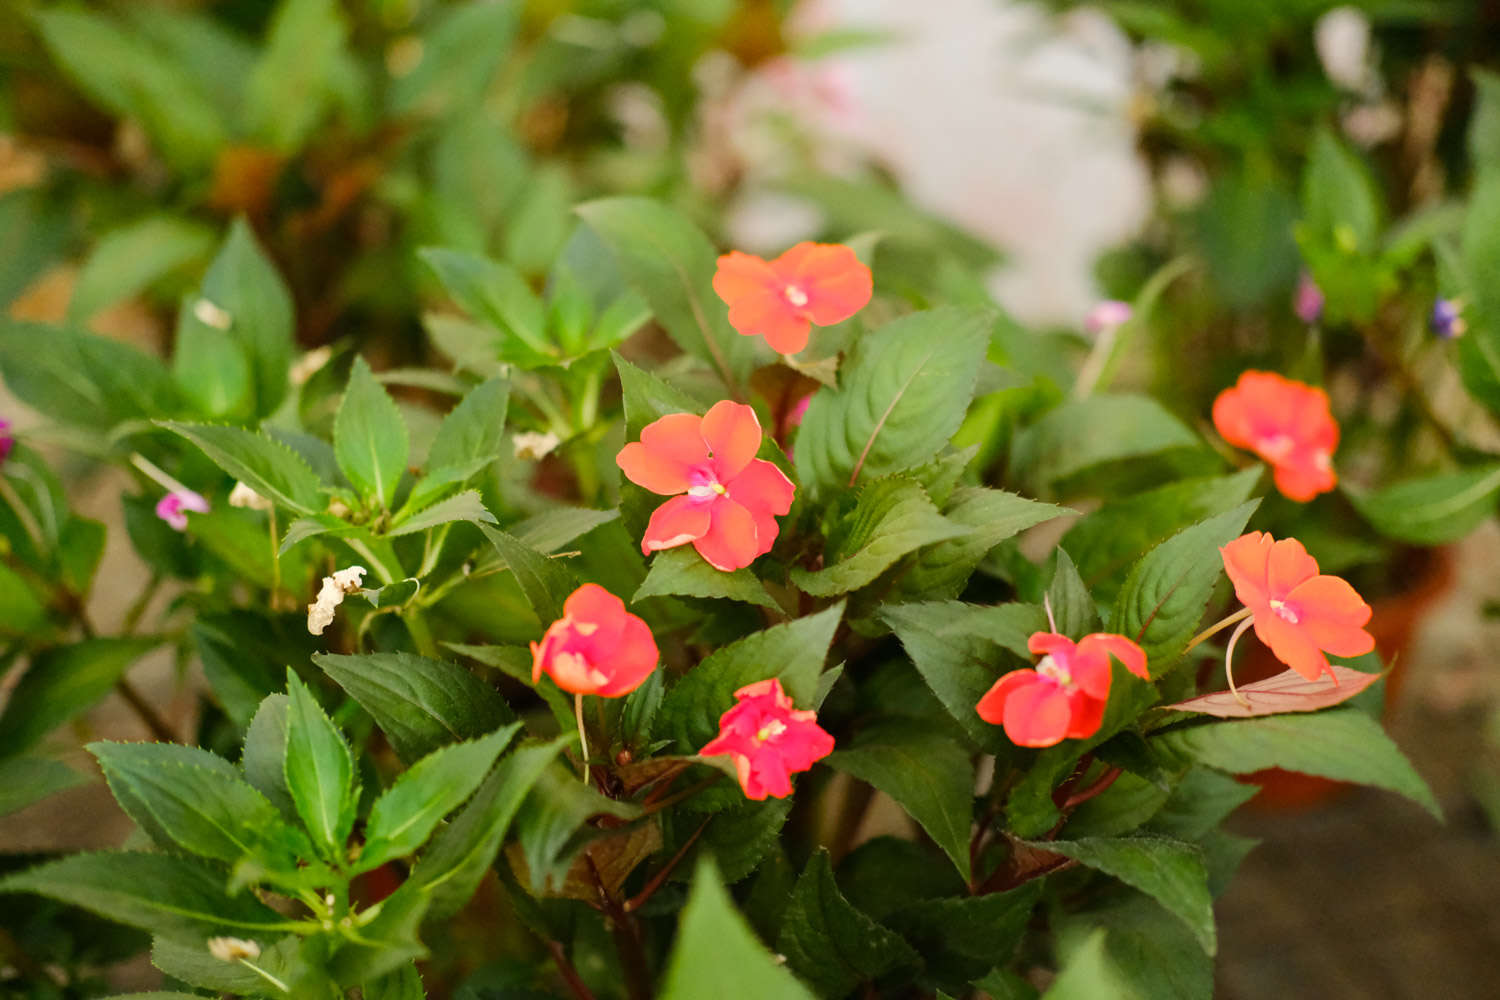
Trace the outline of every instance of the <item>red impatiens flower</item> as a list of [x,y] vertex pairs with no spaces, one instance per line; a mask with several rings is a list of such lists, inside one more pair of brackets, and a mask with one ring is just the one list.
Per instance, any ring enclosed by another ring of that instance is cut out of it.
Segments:
[[747,685],[734,693],[739,702],[721,716],[719,735],[701,749],[701,756],[728,755],[732,757],[743,792],[749,799],[762,800],[769,796],[783,798],[791,794],[790,773],[809,770],[813,763],[831,753],[834,747],[833,737],[818,725],[814,710],[795,710],[791,698],[784,693],[778,679],[772,678]]
[[871,272],[846,245],[802,242],[769,263],[758,256],[735,251],[720,257],[712,288],[729,307],[729,323],[743,336],[764,336],[772,349],[782,354],[795,354],[807,347],[811,323],[824,327],[848,319],[870,302],[873,286]]
[[1229,444],[1253,451],[1272,466],[1277,489],[1290,499],[1305,502],[1336,487],[1337,478],[1332,466],[1332,455],[1338,444],[1340,433],[1331,411],[1325,391],[1266,371],[1245,371],[1234,387],[1218,394],[1211,415],[1216,429]]
[[749,565],[754,559],[770,550],[780,529],[774,517],[788,514],[796,487],[772,462],[753,458],[762,441],[762,430],[752,407],[725,400],[716,404],[702,417],[686,413],[666,415],[643,428],[639,442],[627,443],[615,460],[628,479],[653,493],[675,496],[653,512],[641,545],[645,554],[691,542],[706,561],[719,570],[732,571]]
[[1266,532],[1249,532],[1220,549],[1224,564],[1237,596],[1250,610],[1255,632],[1277,658],[1310,681],[1325,673],[1333,674],[1324,652],[1340,656],[1359,656],[1374,649],[1374,637],[1362,628],[1371,618],[1371,609],[1348,583],[1337,576],[1321,575],[1316,561],[1295,538],[1276,540]]
[[579,586],[564,602],[564,616],[551,624],[540,643],[530,643],[533,660],[533,684],[546,672],[565,692],[615,697],[629,693],[645,681],[658,664],[659,652],[649,627],[642,619],[627,612],[621,599],[594,583]]
[[1044,747],[1055,745],[1065,738],[1087,738],[1099,730],[1111,684],[1111,655],[1142,679],[1149,679],[1144,651],[1132,640],[1115,634],[1097,633],[1085,636],[1076,643],[1057,633],[1039,632],[1029,637],[1028,648],[1034,653],[1045,654],[1035,669],[1014,670],[1002,676],[976,704],[977,713],[987,722],[1003,725],[1008,737],[1019,746]]

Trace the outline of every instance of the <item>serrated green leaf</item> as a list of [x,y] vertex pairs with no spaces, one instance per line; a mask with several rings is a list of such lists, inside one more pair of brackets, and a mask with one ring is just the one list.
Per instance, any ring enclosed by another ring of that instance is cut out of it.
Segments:
[[713,652],[668,690],[658,711],[657,732],[675,741],[681,753],[693,753],[718,734],[719,717],[735,705],[734,692],[748,684],[776,676],[786,692],[800,706],[807,706],[814,696],[832,638],[844,612],[842,602],[821,612],[762,630]]
[[677,938],[661,986],[661,1000],[702,1000],[705,996],[724,1000],[813,1000],[813,995],[770,955],[751,930],[720,883],[719,873],[712,860],[705,857],[698,863],[687,904],[682,911]]
[[496,690],[456,664],[400,652],[350,655],[315,653],[312,660],[372,716],[402,760],[413,763],[447,744],[480,737],[516,719]]
[[302,458],[287,446],[262,433],[237,427],[164,421],[160,424],[188,439],[229,475],[244,483],[263,497],[297,513],[312,516],[323,508],[318,479]]
[[950,858],[966,881],[970,877],[969,834],[972,823],[973,775],[968,752],[952,738],[912,720],[888,720],[875,723],[860,732],[851,743],[845,745],[826,758],[825,764],[866,782],[893,798],[919,823]]
[[627,361],[617,353],[612,352],[612,357],[621,382],[623,407],[625,413],[627,438],[638,439],[642,428],[664,415],[682,412],[698,414],[708,409],[702,403],[653,374]]
[[1251,501],[1181,531],[1152,549],[1135,565],[1121,589],[1110,624],[1110,630],[1136,641],[1147,654],[1149,674],[1154,678],[1172,667],[1201,621],[1204,609],[1223,570],[1219,549],[1240,535],[1260,501]]
[[689,545],[657,552],[652,558],[647,576],[631,598],[632,604],[649,597],[670,595],[704,598],[723,598],[780,610],[780,606],[748,567],[726,573],[711,566]]
[[822,996],[844,998],[858,985],[900,968],[918,969],[922,958],[899,936],[853,907],[837,888],[826,848],[816,851],[794,887],[782,918],[776,949],[786,957],[787,965]]
[[969,529],[942,516],[916,481],[899,477],[870,482],[861,489],[856,507],[833,531],[823,570],[810,571],[794,566],[790,579],[807,594],[824,597],[848,593],[870,583],[902,557],[922,547],[968,534]]
[[228,317],[228,333],[239,341],[250,360],[255,382],[255,413],[263,416],[272,413],[288,393],[288,371],[295,348],[295,321],[293,301],[283,280],[257,241],[243,218],[234,221],[217,255],[204,276],[198,295]]
[[201,942],[208,933],[247,935],[246,931],[266,933],[285,924],[287,920],[246,892],[231,897],[225,893],[226,874],[201,862],[178,856],[119,851],[74,854],[0,879],[0,892],[31,892],[87,909],[108,919],[165,936]]
[[85,783],[84,776],[59,761],[38,757],[18,756],[0,760],[0,817],[10,814],[61,791]]
[[1406,480],[1363,495],[1350,494],[1350,499],[1362,515],[1384,536],[1419,545],[1442,545],[1464,537],[1495,513],[1497,496],[1500,492],[1500,465],[1490,464],[1457,472]]
[[597,527],[615,520],[619,517],[619,510],[594,510],[559,505],[548,509],[513,525],[508,530],[517,540],[545,554],[552,553]]
[[96,704],[110,692],[132,663],[161,643],[155,639],[96,638],[38,652],[12,692],[0,717],[0,757],[15,755],[29,748],[62,723]]
[[241,761],[241,767],[249,784],[265,795],[287,820],[296,820],[297,812],[286,783],[285,769],[287,720],[289,700],[286,694],[272,693],[261,702],[247,729]]
[[1042,895],[1040,882],[1031,882],[1005,892],[921,900],[893,915],[889,923],[916,945],[922,953],[931,956],[946,952],[1003,965],[1015,951],[1025,935],[1031,915]]
[[496,376],[475,387],[444,417],[427,455],[426,467],[429,471],[449,467],[463,467],[497,458],[504,449],[504,432],[511,386],[508,380]]
[[640,815],[640,807],[633,803],[616,801],[603,795],[591,785],[580,784],[576,775],[559,764],[546,769],[538,778],[532,790],[516,815],[514,825],[532,892],[538,895],[562,892],[568,871],[577,852],[599,833],[587,822],[594,816],[609,816],[626,821]]
[[[445,642],[447,648],[487,666],[493,667],[523,685],[533,688],[548,706],[558,724],[558,731],[565,732],[576,727],[572,699],[554,684],[533,683],[533,655],[525,645],[476,645]],[[655,671],[652,676],[659,676],[662,671]]]
[[340,468],[353,485],[366,497],[375,501],[384,509],[389,509],[408,456],[409,444],[407,428],[398,408],[362,358],[356,357],[348,385],[337,413],[334,426],[334,448]]
[[577,581],[561,563],[522,543],[503,531],[481,523],[480,528],[492,544],[502,560],[511,570],[526,599],[544,626],[563,617],[563,604],[577,587]]
[[485,506],[479,492],[471,489],[440,501],[394,523],[387,536],[396,537],[423,531],[436,526],[457,521],[464,521],[476,524],[496,524],[496,519]]
[[839,389],[824,388],[815,393],[799,429],[796,451],[797,481],[816,493],[899,472],[929,461],[951,438],[964,418],[985,353],[992,314],[980,310],[946,307],[905,316],[862,338],[841,370]]
[[1243,774],[1274,767],[1387,789],[1415,802],[1439,819],[1442,813],[1429,787],[1376,721],[1357,709],[1339,708],[1315,713],[1278,715],[1193,725],[1170,729],[1150,737],[1156,748],[1232,773]]
[[992,548],[1022,531],[1068,513],[1069,509],[1025,498],[1012,493],[981,487],[961,487],[954,492],[942,514],[950,522],[971,529],[966,534],[925,547],[918,553],[910,569],[902,576],[899,584],[900,592],[914,600],[936,600],[957,598],[969,578]]
[[361,990],[364,1000],[426,1000],[426,994],[419,971],[414,963],[409,962],[397,969],[365,982]]
[[1065,402],[1019,434],[1014,443],[1011,464],[1014,474],[1038,493],[1046,493],[1089,470],[1106,464],[1141,458],[1171,450],[1203,447],[1199,437],[1155,400],[1145,396],[1099,394]]
[[286,786],[298,813],[318,848],[329,858],[340,858],[354,821],[356,801],[353,758],[343,737],[304,685],[289,672],[285,767]]
[[[690,858],[711,857],[719,868],[724,882],[732,885],[749,876],[769,857],[781,850],[781,835],[792,807],[792,799],[769,799],[761,802],[745,801],[737,788],[727,795],[738,804],[714,811],[692,851]],[[685,812],[679,816],[663,817],[663,824],[688,825],[678,838],[679,842],[702,822],[698,814]],[[683,865],[672,877],[681,882],[688,877]],[[708,795],[695,800],[695,805],[703,804],[707,810],[710,804],[702,802]]]
[[1216,936],[1212,905],[1201,853],[1194,845],[1159,836],[1136,836],[1116,838],[1089,838],[1070,841],[1047,841],[1034,844],[1039,849],[1052,851],[1073,859],[1088,867],[1108,874],[1149,895],[1186,924],[1205,953],[1212,956],[1216,951]]
[[618,197],[591,201],[578,206],[575,210],[612,250],[620,270],[631,286],[647,300],[657,320],[684,352],[708,363],[730,389],[744,386],[755,361],[755,339],[739,335],[728,323],[727,308],[711,289],[717,253],[702,232],[674,209],[646,198]]
[[358,870],[370,870],[392,859],[411,855],[426,841],[442,818],[462,804],[487,776],[494,761],[519,731],[520,723],[513,723],[482,738],[441,748],[423,758],[400,776],[373,804],[364,830],[365,842],[358,861]]

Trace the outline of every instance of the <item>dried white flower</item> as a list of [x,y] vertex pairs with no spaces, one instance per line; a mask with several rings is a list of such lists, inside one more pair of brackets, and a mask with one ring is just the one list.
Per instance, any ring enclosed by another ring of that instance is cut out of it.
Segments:
[[1341,6],[1328,11],[1319,18],[1314,29],[1315,48],[1329,80],[1343,89],[1357,93],[1365,92],[1376,82],[1371,49],[1371,27],[1367,16],[1355,6]]
[[308,352],[301,356],[293,365],[289,371],[288,376],[290,383],[295,386],[301,386],[330,360],[332,353],[331,349],[326,345]]
[[230,937],[214,937],[207,940],[207,948],[213,957],[224,962],[235,962],[248,959],[257,959],[262,952],[255,941]]
[[222,331],[230,329],[232,322],[232,317],[229,312],[206,298],[199,298],[193,303],[192,311],[195,318],[206,325]]
[[367,571],[363,566],[354,565],[323,578],[321,588],[314,602],[308,606],[308,631],[314,635],[320,635],[334,619],[337,607],[342,603],[345,596],[361,589],[363,576]]
[[522,432],[513,435],[514,456],[519,459],[538,460],[544,457],[557,447],[561,440],[553,432]]
[[233,507],[244,508],[262,511],[272,510],[273,504],[242,482],[236,482],[228,498],[229,505]]

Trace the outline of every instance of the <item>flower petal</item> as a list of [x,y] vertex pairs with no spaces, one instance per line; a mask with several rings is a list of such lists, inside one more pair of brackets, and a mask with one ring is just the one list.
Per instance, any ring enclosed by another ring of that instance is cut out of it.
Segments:
[[740,474],[752,460],[762,443],[762,429],[753,407],[724,399],[712,406],[702,419],[701,428],[702,439],[712,451],[714,466],[720,482],[726,484]]
[[1073,641],[1065,636],[1056,633],[1038,632],[1031,635],[1028,640],[1028,650],[1034,654],[1071,656],[1075,648]]
[[1279,660],[1308,680],[1314,680],[1329,668],[1328,661],[1311,638],[1297,626],[1283,620],[1273,612],[1257,614],[1254,619],[1254,629],[1257,635]]
[[725,483],[727,493],[731,498],[755,512],[764,512],[776,515],[784,515],[789,512],[795,493],[795,485],[773,462],[761,459],[752,459],[736,477]]
[[732,306],[746,297],[777,289],[780,283],[770,264],[758,256],[738,251],[733,251],[718,258],[716,272],[712,281],[712,288],[726,304]]
[[693,541],[694,546],[707,562],[717,569],[728,572],[748,566],[757,557],[758,544],[755,520],[744,506],[721,495],[708,504],[710,519],[708,530]]
[[809,339],[810,325],[808,318],[790,306],[779,291],[768,291],[739,300],[730,307],[728,318],[730,323],[740,334],[748,336],[764,336],[769,346],[780,354],[795,354],[805,348]]
[[711,527],[710,505],[697,499],[686,496],[678,496],[672,498],[657,508],[651,517],[642,539],[642,550],[644,554],[696,541],[708,533]]
[[998,679],[976,704],[976,712],[987,722],[997,725],[1003,724],[1005,703],[1018,689],[1039,682],[1040,678],[1033,669],[1019,669],[1008,672]]
[[606,671],[611,675],[609,680],[598,689],[598,694],[605,697],[617,697],[631,692],[647,679],[659,663],[659,652],[650,629],[643,620],[634,615],[626,615],[616,646]]
[[1347,582],[1337,576],[1321,575],[1304,582],[1287,595],[1287,604],[1298,616],[1303,632],[1320,648],[1337,656],[1357,656],[1373,651],[1375,643],[1373,636],[1362,628],[1371,618],[1371,609]]
[[1298,585],[1317,576],[1319,572],[1318,564],[1307,552],[1304,546],[1296,538],[1287,538],[1273,542],[1267,560],[1267,593],[1271,599],[1283,599]]
[[1042,747],[1055,745],[1064,738],[1071,723],[1072,710],[1068,698],[1055,684],[1040,681],[1019,689],[1007,699],[1004,712],[1004,726],[1007,736],[1019,746]]
[[1089,738],[1096,734],[1102,722],[1106,704],[1106,700],[1091,697],[1083,691],[1076,691],[1068,696],[1071,717],[1066,736],[1070,738]]
[[640,437],[641,443],[653,453],[688,467],[700,464],[708,460],[708,448],[702,430],[703,418],[691,413],[672,413],[664,416],[643,427]]
[[691,486],[689,466],[671,458],[652,451],[639,441],[626,444],[616,456],[616,463],[628,480],[647,490],[662,495],[671,495],[683,493]]
[[1337,477],[1331,465],[1322,468],[1311,455],[1299,449],[1290,460],[1273,465],[1273,478],[1278,491],[1291,500],[1306,503],[1321,494],[1330,491],[1337,486]]
[[1223,391],[1216,397],[1211,412],[1213,425],[1223,439],[1233,446],[1251,450],[1256,437],[1243,394],[1234,387]]
[[1269,596],[1267,584],[1269,554],[1274,541],[1269,534],[1262,532],[1251,532],[1237,538],[1221,548],[1221,554],[1226,572],[1233,584],[1237,597],[1256,614],[1269,610]]
[[805,311],[817,325],[825,326],[840,322],[854,315],[870,301],[873,289],[872,275],[868,267],[861,262],[851,248],[840,244],[801,243],[792,248],[771,264],[772,268],[789,283],[799,288],[809,297]]
[[1130,672],[1143,679],[1149,680],[1144,650],[1135,642],[1121,635],[1105,633],[1095,633],[1084,637],[1079,643],[1080,648],[1087,646],[1100,646],[1110,655],[1121,662]]

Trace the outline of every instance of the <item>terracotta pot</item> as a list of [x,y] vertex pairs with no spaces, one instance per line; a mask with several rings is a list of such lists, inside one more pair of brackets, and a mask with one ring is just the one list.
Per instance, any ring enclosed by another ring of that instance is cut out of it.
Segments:
[[[1406,676],[1406,654],[1416,630],[1428,611],[1451,590],[1455,576],[1456,554],[1451,547],[1409,550],[1403,554],[1402,562],[1410,584],[1406,590],[1380,598],[1372,602],[1372,617],[1367,629],[1374,635],[1381,660],[1392,667],[1385,681],[1385,714],[1389,714],[1399,698]],[[1310,808],[1348,790],[1348,783],[1279,769],[1271,769],[1244,776],[1243,781],[1260,785],[1262,790],[1252,801],[1253,807],[1271,810]],[[1264,645],[1247,636],[1250,641],[1241,665],[1235,668],[1236,680],[1243,683],[1268,678],[1286,670]]]

